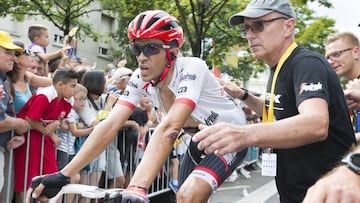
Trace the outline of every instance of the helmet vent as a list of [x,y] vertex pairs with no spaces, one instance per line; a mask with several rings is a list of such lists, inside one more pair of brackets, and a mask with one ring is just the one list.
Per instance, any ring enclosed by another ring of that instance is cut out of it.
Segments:
[[176,22],[170,22],[166,24],[158,29],[159,30],[164,30],[164,31],[173,29],[179,26],[178,25]]
[[145,17],[145,15],[141,15],[138,21],[136,30],[140,30],[141,25],[143,20]]
[[161,18],[157,18],[155,17],[151,19],[146,26],[146,30],[147,29],[154,24],[154,23],[160,19]]

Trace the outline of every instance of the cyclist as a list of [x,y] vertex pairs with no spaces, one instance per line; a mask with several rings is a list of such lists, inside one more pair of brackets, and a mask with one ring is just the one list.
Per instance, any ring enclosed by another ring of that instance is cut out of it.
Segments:
[[[148,95],[156,107],[163,111],[167,118],[162,121],[154,132],[145,152],[143,159],[137,168],[128,186],[121,194],[123,202],[149,202],[146,192],[169,155],[181,129],[184,129],[187,133],[196,132],[199,124],[211,125],[220,122],[228,122],[243,126],[246,121],[244,112],[225,91],[209,70],[205,62],[195,57],[179,57],[179,49],[183,43],[183,32],[176,18],[161,10],[149,10],[139,14],[128,26],[128,35],[139,66],[132,76],[124,92],[113,109],[109,117],[97,125],[79,152],[69,164],[57,174],[46,176],[39,187],[35,188],[33,197],[38,197],[45,187],[50,189],[52,185],[63,185],[67,184],[66,178],[76,173],[93,159],[97,157],[114,138],[118,130],[128,118],[142,97]],[[177,196],[177,202],[206,202],[213,191],[217,189],[226,178],[234,171],[246,154],[246,149],[240,152],[226,154],[218,157],[214,154],[207,155],[197,149],[197,143],[191,142],[180,170],[179,183],[180,187]]]

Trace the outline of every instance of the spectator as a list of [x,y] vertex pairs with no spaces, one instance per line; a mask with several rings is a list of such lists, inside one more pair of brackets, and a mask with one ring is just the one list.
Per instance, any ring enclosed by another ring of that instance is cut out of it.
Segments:
[[32,43],[28,45],[27,49],[34,53],[38,56],[44,61],[48,61],[54,59],[63,55],[68,51],[69,51],[69,47],[64,47],[55,52],[51,53],[47,53],[47,47],[49,43],[48,29],[45,25],[35,24],[28,27],[28,37],[31,42]]
[[[88,70],[84,75],[81,82],[88,90],[87,100],[84,107],[79,110],[79,114],[85,125],[89,127],[93,127],[97,125],[102,119],[98,119],[99,112],[104,109],[105,106],[110,106],[109,110],[113,104],[108,104],[106,100],[105,87],[105,75],[103,71],[99,70]],[[104,150],[97,159],[93,160],[90,164],[90,176],[88,184],[93,185],[98,185],[103,171],[105,171],[106,163],[106,154]],[[118,176],[117,184],[123,185],[124,180],[123,173],[121,170],[121,164],[119,159],[111,162],[113,163],[109,163],[108,168],[115,169],[114,174],[117,176],[109,178],[113,179]],[[110,154],[116,154],[116,152],[113,152],[114,148],[110,147]],[[116,164],[115,168],[110,165],[112,164]],[[81,179],[86,178],[82,175]]]
[[124,91],[129,80],[133,72],[132,70],[125,67],[119,67],[121,68],[117,68],[108,80],[109,86],[108,91],[110,92],[114,92],[119,91],[120,94]]
[[79,137],[87,135],[93,130],[93,127],[88,128],[84,128],[83,123],[81,123],[81,119],[79,114],[78,113],[79,110],[85,106],[85,102],[87,101],[87,88],[80,84],[77,84],[75,88],[74,97],[74,103],[67,119],[68,124],[71,137],[68,138],[70,139],[65,139],[60,143],[67,143],[64,145],[61,144],[58,148],[58,154],[60,150],[61,151],[60,153],[64,152],[67,153],[61,156],[65,157],[64,161],[59,160],[57,160],[61,162],[61,164],[60,168],[58,165],[59,170],[61,170],[67,163],[71,161],[75,154],[75,147],[74,145],[75,141],[75,137]]
[[243,11],[232,16],[229,21],[232,26],[240,25],[240,35],[246,38],[253,56],[267,64],[270,69],[270,74],[265,99],[259,98],[237,87],[232,83],[224,81],[225,89],[232,95],[243,100],[247,106],[262,116],[264,123],[259,123],[243,126],[238,126],[227,123],[221,123],[208,127],[200,125],[201,131],[191,139],[195,142],[199,142],[199,149],[209,153],[215,153],[220,156],[227,153],[238,151],[250,146],[261,147],[271,147],[270,152],[262,153],[262,174],[276,176],[275,178],[281,202],[301,202],[305,196],[306,190],[319,178],[332,169],[341,158],[355,142],[354,134],[348,113],[345,99],[339,80],[333,69],[323,56],[296,44],[294,34],[296,23],[296,16],[288,0],[252,0]]
[[[343,32],[339,33],[336,33],[332,35],[328,36],[324,43],[325,45],[325,55],[329,62],[331,64],[338,76],[346,78],[349,81],[356,79],[360,79],[360,46],[359,39],[353,33],[349,32]],[[360,140],[360,133],[358,132],[360,127],[360,116],[359,118],[360,113],[357,112],[355,108],[351,114],[353,118],[353,123],[356,130],[356,138],[359,143]]]
[[349,32],[342,32],[340,33],[336,33],[327,37],[324,43],[325,45],[325,55],[327,59],[334,69],[338,76],[345,77],[347,80],[360,79],[360,59],[359,61],[360,53],[360,46],[359,39],[353,33]]
[[[25,51],[19,52],[20,51],[15,52],[16,59],[13,70],[7,73],[7,74],[11,81],[10,85],[12,94],[14,101],[15,113],[17,114],[25,104],[32,95],[31,87],[37,88],[38,87],[42,87],[51,86],[52,82],[51,78],[46,77],[42,77],[32,73],[32,72],[27,71],[29,67],[34,67],[34,64],[36,64],[34,57],[28,50],[23,50]],[[20,47],[24,48],[24,43],[17,41],[13,43]]]
[[[73,102],[72,98],[74,94],[74,89],[77,83],[77,75],[74,71],[67,69],[58,69],[55,73],[53,79],[53,85],[42,89],[31,97],[20,111],[17,117],[25,119],[31,124],[32,129],[29,134],[25,134],[26,137],[25,144],[15,150],[14,169],[15,167],[15,192],[21,192],[27,189],[30,185],[32,178],[39,175],[58,172],[55,154],[56,154],[55,147],[60,144],[60,140],[54,131],[59,127],[61,120],[66,118],[72,107]],[[28,158],[29,165],[25,167],[26,159]],[[42,144],[42,140],[44,140],[43,149],[41,149]],[[27,144],[29,141],[29,149],[27,149]],[[31,156],[27,156],[27,154],[31,154]],[[43,163],[41,169],[41,163]],[[27,180],[25,178],[27,174]]]
[[[87,96],[87,89],[82,85],[78,83],[75,88],[74,93],[74,103],[70,112],[67,119],[62,120],[58,134],[61,140],[61,144],[57,148],[57,161],[58,169],[61,170],[65,165],[71,161],[75,154],[75,138],[88,135],[94,128],[85,128],[81,127],[80,117],[77,111],[82,108],[85,104]],[[71,183],[75,184],[80,182],[80,175],[76,173],[71,179]],[[66,202],[73,202],[75,196],[69,193],[66,197]]]
[[[35,61],[35,65],[29,69],[28,70],[36,75],[41,76],[49,76],[47,75],[51,72],[47,69],[46,70],[46,66],[48,66],[48,65],[45,60],[44,62],[36,53],[34,56]],[[54,72],[53,70],[52,75]]]
[[[130,163],[134,163],[134,160],[130,160],[130,157],[135,157],[133,156],[137,145],[136,145],[138,137],[139,129],[139,125],[137,122],[136,118],[132,117],[134,115],[130,115],[128,122],[127,120],[124,125],[118,132],[118,136],[117,149],[120,154],[120,159],[122,166],[122,170],[125,176],[125,187],[129,183],[130,177],[130,167],[128,167]],[[126,87],[133,72],[132,70],[125,67],[118,67],[114,72],[108,80],[108,93],[114,93],[120,95],[123,93]]]
[[[13,99],[11,95],[9,85],[9,81],[7,80],[6,73],[12,70],[14,63],[16,60],[15,51],[21,52],[24,50],[20,47],[15,45],[13,41],[7,32],[0,31],[0,87],[1,91],[0,104],[0,187],[1,197],[0,202],[6,202],[10,201],[6,199],[6,193],[13,190],[12,185],[4,184],[9,182],[9,177],[11,184],[13,178],[11,170],[12,164],[9,159],[10,155],[10,151],[20,146],[24,142],[24,138],[22,134],[30,129],[28,122],[23,119],[15,117],[15,113],[13,103]],[[14,136],[13,131],[17,134]]]
[[[124,186],[125,182],[125,178],[124,173],[122,169],[122,165],[120,157],[120,152],[117,145],[119,143],[115,140],[113,140],[108,146],[106,150],[107,159],[106,174],[105,178],[109,180],[108,185],[109,188],[120,188]],[[114,92],[105,95],[104,102],[105,100],[104,108],[103,108],[106,115],[102,117],[102,113],[101,110],[98,114],[98,118],[100,121],[106,119],[110,113],[111,110],[115,104],[120,95]]]
[[[84,126],[81,122],[80,116],[77,112],[84,106],[87,99],[87,88],[80,84],[77,84],[75,88],[74,95],[74,103],[67,119],[62,121],[64,130],[58,135],[63,134],[62,136],[59,136],[61,140],[61,144],[57,147],[57,157],[58,169],[61,170],[65,165],[71,161],[75,154],[75,138],[79,137],[86,136],[93,130],[93,127],[88,128],[84,128]],[[80,182],[80,176],[81,175],[77,174],[71,178],[71,183],[75,184]],[[75,195],[69,194],[65,197],[67,197],[66,202],[73,202]]]

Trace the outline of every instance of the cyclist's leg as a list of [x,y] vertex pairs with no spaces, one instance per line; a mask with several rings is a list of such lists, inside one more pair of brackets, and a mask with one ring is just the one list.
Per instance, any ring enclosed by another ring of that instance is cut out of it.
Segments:
[[193,176],[189,176],[192,172],[201,162],[205,156],[204,152],[197,149],[197,144],[191,141],[180,165],[179,176],[179,185],[180,187],[177,193],[177,203],[192,202],[206,202],[208,198],[211,194],[212,190],[209,184],[205,181],[197,177]]
[[[203,156],[200,151],[196,151],[197,148],[194,148],[195,143],[191,143],[189,147],[190,150],[188,151],[197,152],[192,154],[188,153],[186,158],[191,158],[192,162],[197,165],[191,173],[185,180],[181,179],[183,183],[179,190],[177,194],[177,200],[179,203],[190,202],[206,202],[211,195],[224,181],[236,168],[240,163],[246,155],[247,150],[244,150],[238,153],[229,154],[219,157],[213,154],[208,155],[202,159]],[[184,171],[181,171],[181,177],[186,177]],[[186,162],[182,166],[186,168]]]

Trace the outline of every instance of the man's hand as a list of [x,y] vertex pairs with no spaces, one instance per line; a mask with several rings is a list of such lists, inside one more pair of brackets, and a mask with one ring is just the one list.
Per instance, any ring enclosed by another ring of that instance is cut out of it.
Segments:
[[9,151],[17,148],[22,145],[25,141],[25,140],[24,136],[15,136],[11,138],[7,143],[7,148]]
[[31,125],[25,120],[20,118],[13,118],[15,119],[17,128],[15,130],[17,134],[21,135],[26,132],[30,130],[31,129]]
[[125,203],[129,202],[134,203],[149,203],[150,201],[147,196],[146,188],[137,186],[128,186],[125,190],[118,194],[114,195],[110,197],[110,202],[113,203]]
[[196,143],[198,142],[198,149],[203,150],[207,154],[213,153],[218,156],[222,156],[229,153],[238,152],[244,149],[249,146],[247,141],[250,134],[246,131],[245,126],[239,126],[229,123],[221,122],[211,126],[208,126],[201,124],[197,127],[201,130],[192,137],[192,141]]
[[238,98],[242,97],[245,93],[244,90],[243,90],[234,83],[226,80],[218,79],[217,79],[219,82],[223,87],[225,91],[233,97]]
[[47,198],[51,198],[55,196],[61,190],[62,186],[63,186],[70,183],[70,177],[64,175],[60,172],[54,174],[42,176],[33,177],[31,185],[27,193],[27,202],[30,202],[30,198],[37,199],[41,197],[43,201],[47,201]]
[[331,172],[327,175],[317,181],[313,186],[309,188],[304,199],[303,203],[319,203],[332,202],[336,203],[345,202],[360,202],[360,177],[352,171],[345,166],[340,166]]

